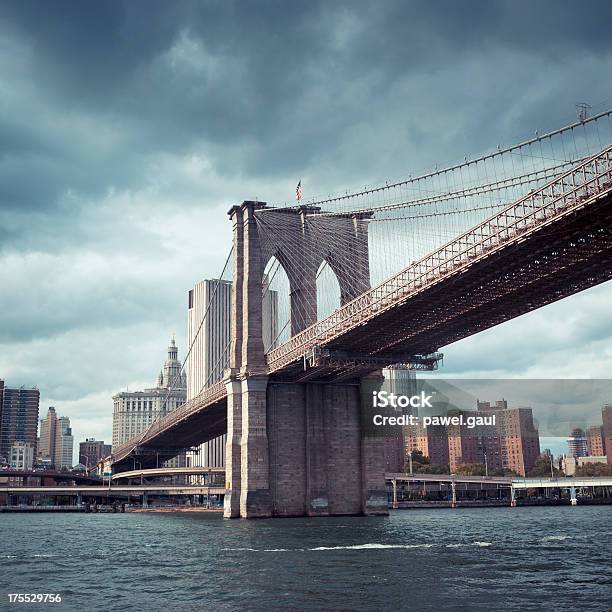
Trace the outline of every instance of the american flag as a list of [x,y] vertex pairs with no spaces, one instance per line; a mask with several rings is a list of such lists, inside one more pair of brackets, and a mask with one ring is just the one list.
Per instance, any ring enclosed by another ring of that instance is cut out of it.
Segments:
[[296,188],[296,200],[299,202],[301,200],[302,194],[301,184],[301,180],[300,180],[297,185]]

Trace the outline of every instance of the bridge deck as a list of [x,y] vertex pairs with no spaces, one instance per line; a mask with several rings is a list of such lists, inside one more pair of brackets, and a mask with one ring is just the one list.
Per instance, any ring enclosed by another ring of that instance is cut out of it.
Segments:
[[[608,147],[541,188],[531,192],[488,219],[300,333],[267,355],[269,374],[277,376],[291,376],[304,371],[303,356],[316,347],[376,356],[384,353],[392,364],[406,354],[432,353],[441,347],[612,278],[612,147]],[[113,451],[113,463],[123,462],[133,451],[154,453],[155,449],[187,447],[209,440],[226,431],[226,392],[223,383],[217,383],[197,397],[153,425],[149,430]]]

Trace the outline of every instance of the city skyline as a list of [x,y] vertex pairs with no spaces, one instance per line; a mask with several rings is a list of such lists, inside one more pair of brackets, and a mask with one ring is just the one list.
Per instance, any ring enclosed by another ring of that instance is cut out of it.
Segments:
[[[577,102],[588,101],[597,111],[610,105],[609,85],[599,75],[609,73],[612,63],[605,25],[610,6],[601,3],[602,19],[589,21],[564,4],[550,12],[545,2],[513,12],[509,3],[475,3],[459,12],[451,3],[444,11],[425,8],[415,23],[410,10],[397,1],[384,13],[365,5],[358,15],[341,2],[333,9],[316,2],[301,6],[298,16],[281,6],[272,13],[245,6],[240,23],[231,23],[231,9],[220,9],[214,17],[193,2],[146,12],[138,1],[125,10],[117,3],[96,6],[97,38],[84,38],[92,14],[73,6],[65,31],[62,12],[36,7],[45,17],[33,19],[31,4],[24,2],[0,6],[2,96],[1,227],[5,230],[0,248],[0,311],[7,313],[0,329],[0,375],[11,387],[39,386],[41,411],[52,405],[70,418],[76,440],[110,438],[110,398],[119,388],[145,388],[160,358],[160,348],[175,331],[179,345],[186,346],[184,295],[198,280],[219,275],[231,233],[225,214],[230,205],[252,196],[272,202],[292,200],[298,179],[305,198],[432,169],[573,121]],[[612,289],[609,282],[445,348],[445,376],[607,377],[611,371]],[[402,23],[402,40],[412,40],[413,47],[399,45],[390,58],[367,26],[372,22],[394,34]],[[536,96],[531,75],[522,69],[525,53],[539,76]],[[537,23],[552,23],[545,38],[535,45]],[[509,95],[507,83],[525,94]],[[229,40],[238,60],[226,50]],[[150,82],[167,84],[162,92]]]

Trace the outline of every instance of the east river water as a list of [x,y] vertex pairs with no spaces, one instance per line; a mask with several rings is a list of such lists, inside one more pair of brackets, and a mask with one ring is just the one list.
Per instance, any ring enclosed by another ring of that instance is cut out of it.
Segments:
[[[389,518],[344,517],[323,519],[223,520],[219,515],[186,513],[73,514],[0,514],[0,610],[60,609],[81,610],[436,610],[612,610],[612,506],[572,507],[498,508],[395,511]],[[8,603],[7,593],[61,593],[62,603],[36,607]]]

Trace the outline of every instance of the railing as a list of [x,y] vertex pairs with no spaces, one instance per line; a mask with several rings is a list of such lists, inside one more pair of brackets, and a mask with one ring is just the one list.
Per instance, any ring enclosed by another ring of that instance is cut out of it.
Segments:
[[273,372],[297,360],[308,350],[317,345],[323,345],[357,325],[395,306],[449,275],[498,249],[509,241],[539,228],[560,213],[578,208],[590,197],[610,188],[612,177],[612,145],[538,189],[531,192],[481,223],[335,311],[325,318],[309,327],[267,354],[269,370]]
[[123,444],[113,449],[112,455],[114,462],[128,455],[135,448],[158,433],[171,427],[191,414],[200,410],[202,406],[209,405],[226,397],[226,387],[222,380],[208,387],[195,397],[188,401],[169,413],[163,418],[153,422],[150,427],[141,434],[130,439]]

